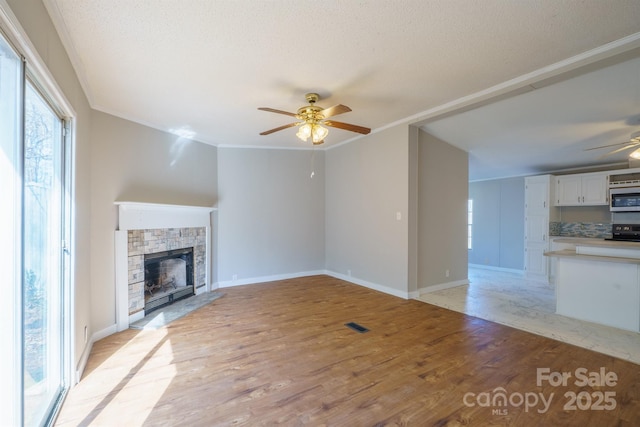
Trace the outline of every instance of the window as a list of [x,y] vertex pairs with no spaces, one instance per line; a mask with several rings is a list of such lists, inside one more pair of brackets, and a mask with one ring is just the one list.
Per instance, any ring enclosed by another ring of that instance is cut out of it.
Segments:
[[[0,411],[3,425],[43,426],[50,425],[70,382],[73,363],[71,359],[71,296],[70,255],[63,242],[70,241],[70,151],[66,143],[65,123],[58,109],[61,96],[51,85],[41,87],[38,83],[52,81],[36,63],[28,61],[30,50],[25,60],[14,46],[24,47],[18,38],[12,46],[0,31],[0,178],[0,243],[0,268],[4,281],[2,306],[0,310],[0,333],[5,351],[0,351]],[[0,14],[0,29],[5,29],[4,15]]]
[[473,200],[469,198],[468,203],[468,249],[471,250],[472,248],[472,239],[473,211]]

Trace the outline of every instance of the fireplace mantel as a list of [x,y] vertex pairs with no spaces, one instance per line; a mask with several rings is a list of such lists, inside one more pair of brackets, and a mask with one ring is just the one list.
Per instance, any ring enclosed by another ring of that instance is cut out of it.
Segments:
[[213,207],[190,205],[183,205],[121,201],[117,201],[113,203],[118,206],[119,210],[118,221],[118,229],[123,230],[162,228],[193,227],[210,225],[209,214],[217,208]]
[[145,312],[135,315],[129,316],[128,264],[127,260],[128,254],[128,231],[133,230],[162,229],[177,228],[204,227],[206,231],[206,285],[201,292],[207,292],[211,290],[211,213],[217,208],[209,206],[185,205],[150,203],[126,201],[117,201],[113,203],[118,206],[118,227],[115,232],[116,298],[116,326],[118,331],[127,329],[130,324],[143,316]]

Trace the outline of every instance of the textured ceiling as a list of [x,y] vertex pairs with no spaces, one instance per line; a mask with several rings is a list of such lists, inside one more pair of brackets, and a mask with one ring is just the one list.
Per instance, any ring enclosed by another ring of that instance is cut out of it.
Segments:
[[[335,119],[376,129],[400,122],[417,122],[447,104],[639,32],[640,3],[636,0],[551,0],[529,1],[484,0],[322,1],[298,0],[255,1],[239,0],[44,0],[71,58],[86,93],[93,108],[163,130],[192,132],[194,139],[215,145],[304,148],[292,128],[263,137],[259,132],[291,122],[291,117],[256,110],[260,106],[292,111],[305,104],[304,93],[314,91],[321,95],[320,105],[326,107],[341,102],[354,110]],[[499,109],[479,116],[489,130],[477,138],[446,130],[446,124],[432,123],[434,134],[471,152],[472,163],[493,146],[485,140],[499,138],[500,127],[523,126],[523,132],[511,129],[512,134],[533,136],[536,127],[523,120],[505,123],[501,116],[506,110]],[[355,138],[357,134],[331,128],[325,148]],[[632,113],[625,111],[626,116],[609,120],[620,124]],[[469,115],[486,107],[464,113],[464,123],[468,123]],[[503,157],[495,162],[511,161]]]

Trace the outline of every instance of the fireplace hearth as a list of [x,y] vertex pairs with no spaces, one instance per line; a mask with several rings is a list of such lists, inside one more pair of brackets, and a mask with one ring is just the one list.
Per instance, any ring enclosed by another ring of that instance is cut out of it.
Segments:
[[144,310],[146,314],[177,301],[195,295],[194,276],[193,247],[148,254],[144,255]]

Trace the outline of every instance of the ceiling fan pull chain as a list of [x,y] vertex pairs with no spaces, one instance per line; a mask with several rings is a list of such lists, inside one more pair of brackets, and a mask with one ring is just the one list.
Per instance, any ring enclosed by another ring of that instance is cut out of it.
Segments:
[[311,168],[310,179],[313,179],[315,174],[315,159],[316,151],[315,144],[312,148],[311,163]]

